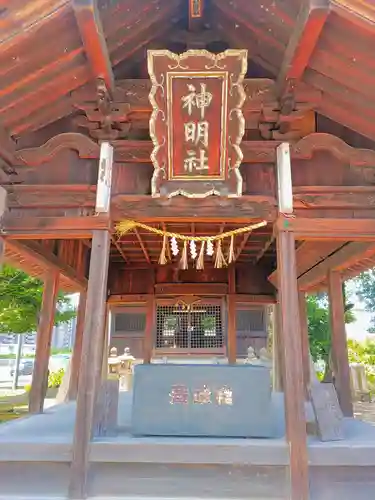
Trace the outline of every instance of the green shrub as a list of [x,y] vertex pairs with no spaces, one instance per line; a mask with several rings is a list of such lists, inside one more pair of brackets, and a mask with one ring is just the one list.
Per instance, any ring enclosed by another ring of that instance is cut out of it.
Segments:
[[48,388],[59,388],[61,385],[64,375],[64,369],[60,368],[58,371],[50,373],[48,379]]

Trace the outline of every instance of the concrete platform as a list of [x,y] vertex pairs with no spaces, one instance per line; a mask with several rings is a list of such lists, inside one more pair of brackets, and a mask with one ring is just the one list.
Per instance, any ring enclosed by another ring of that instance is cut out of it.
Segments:
[[[194,498],[227,499],[231,498],[266,499],[285,499],[289,497],[288,462],[288,446],[285,438],[270,439],[182,438],[132,437],[129,432],[131,405],[131,393],[122,393],[120,397],[119,412],[120,433],[115,437],[95,440],[91,446],[91,458],[90,495],[97,500],[101,498],[129,499],[133,496],[148,498]],[[75,403],[49,408],[44,414],[23,418],[0,426],[0,499],[14,500],[49,499],[66,498],[71,457],[75,411]],[[316,438],[310,437],[308,443],[311,484],[311,498],[315,500],[333,500],[337,498],[348,500],[369,500],[374,497],[375,485],[375,427],[359,420],[347,419],[344,423],[346,440],[334,443],[322,443]],[[275,395],[276,401],[282,411],[282,397]]]

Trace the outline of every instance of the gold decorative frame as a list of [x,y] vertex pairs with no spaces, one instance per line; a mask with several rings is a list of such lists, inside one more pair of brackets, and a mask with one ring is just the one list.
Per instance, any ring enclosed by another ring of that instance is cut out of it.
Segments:
[[[149,99],[152,106],[152,112],[150,120],[150,134],[153,144],[153,149],[151,157],[154,167],[151,189],[153,197],[165,196],[169,198],[178,195],[194,198],[202,198],[212,195],[231,197],[238,197],[242,195],[242,178],[239,168],[243,158],[240,146],[245,129],[245,123],[242,110],[246,97],[243,84],[247,69],[247,50],[228,50],[219,54],[213,54],[205,50],[191,50],[179,55],[166,50],[149,50],[148,55],[148,68],[152,85]],[[217,147],[221,148],[221,160],[224,166],[222,170],[223,174],[220,179],[207,176],[190,176],[173,178],[172,162],[173,158],[171,154],[172,140],[171,128],[173,124],[170,110],[173,97],[169,95],[171,88],[171,79],[183,75],[187,77],[222,78],[225,92],[222,96],[221,109],[221,140]],[[225,137],[225,144],[222,138]]]

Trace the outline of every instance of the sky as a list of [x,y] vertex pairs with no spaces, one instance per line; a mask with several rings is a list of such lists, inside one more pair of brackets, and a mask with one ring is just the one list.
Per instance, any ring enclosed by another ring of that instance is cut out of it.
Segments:
[[355,322],[346,325],[346,329],[347,337],[361,342],[369,338],[375,340],[375,334],[369,334],[367,330],[370,326],[372,314],[366,311],[365,312],[365,307],[363,302],[359,300],[356,294],[356,290],[355,281],[349,280],[346,285],[346,289],[348,294],[350,294],[348,298],[354,305],[353,312],[356,319]]

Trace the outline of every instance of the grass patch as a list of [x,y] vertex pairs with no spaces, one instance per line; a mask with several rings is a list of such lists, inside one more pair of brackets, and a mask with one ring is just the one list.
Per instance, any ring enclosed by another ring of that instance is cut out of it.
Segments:
[[10,421],[25,415],[28,413],[28,395],[26,392],[21,394],[4,396],[0,397],[0,423]]

